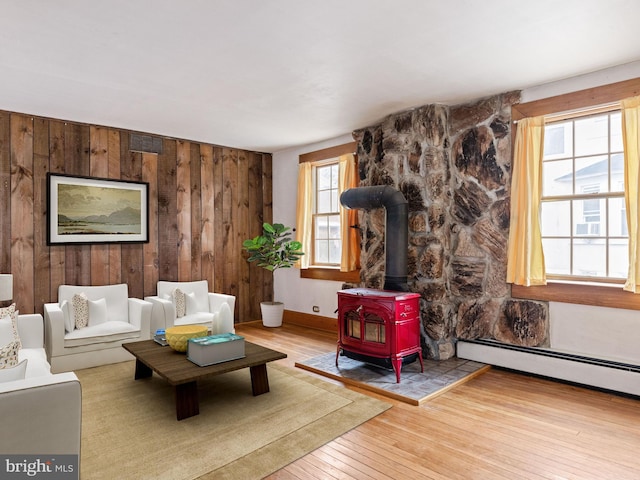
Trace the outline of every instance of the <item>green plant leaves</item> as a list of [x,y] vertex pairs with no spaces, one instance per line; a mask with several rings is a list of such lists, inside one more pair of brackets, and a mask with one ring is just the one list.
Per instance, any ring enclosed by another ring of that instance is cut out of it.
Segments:
[[291,240],[292,229],[279,223],[270,224],[265,222],[263,225],[263,234],[244,241],[242,246],[250,255],[247,260],[250,262],[257,262],[257,266],[273,271],[279,268],[290,268],[304,254],[301,250],[303,245],[299,241]]

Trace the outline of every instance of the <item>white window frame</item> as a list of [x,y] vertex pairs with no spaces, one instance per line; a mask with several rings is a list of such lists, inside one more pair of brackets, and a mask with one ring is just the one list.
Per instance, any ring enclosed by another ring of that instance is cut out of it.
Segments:
[[[331,248],[328,244],[333,239],[329,236],[324,239],[316,238],[317,226],[317,222],[319,218],[323,218],[337,216],[339,225],[340,212],[338,199],[337,209],[338,210],[320,213],[318,211],[318,198],[319,188],[317,178],[317,169],[320,168],[338,166],[338,172],[337,176],[339,177],[339,158],[337,157],[316,162],[312,162],[312,181],[314,194],[312,203],[313,207],[312,218],[312,247],[310,267],[340,268],[340,254],[336,262],[322,262],[318,260],[318,241],[327,242],[327,248]],[[337,239],[340,243],[340,250],[342,247],[342,241],[340,229],[338,227],[338,237]],[[338,185],[336,188],[338,198],[340,194]],[[330,190],[334,190],[332,187]]]
[[[608,158],[607,187],[603,192],[598,185],[582,185],[580,193],[576,184],[576,161],[589,156],[576,155],[575,134],[565,134],[564,151],[545,156],[543,162],[543,182],[545,177],[544,172],[545,166],[557,160],[570,160],[573,165],[572,193],[556,195],[542,196],[541,200],[542,204],[561,201],[569,202],[571,223],[570,234],[561,236],[545,234],[543,225],[542,230],[543,245],[545,240],[561,239],[569,241],[569,273],[565,274],[553,273],[547,264],[547,278],[551,280],[596,282],[607,283],[624,283],[624,277],[610,275],[612,245],[616,242],[628,240],[628,237],[610,234],[609,230],[610,214],[619,215],[619,212],[609,212],[610,199],[621,199],[624,206],[624,191],[617,191],[612,183],[612,156],[621,155],[621,151],[614,151],[611,147],[611,115],[620,111],[619,107],[610,105],[594,111],[592,109],[562,114],[547,119],[547,128],[553,128],[554,124],[570,122],[571,126],[575,129],[575,122],[588,117],[595,117],[608,115],[608,145],[607,152],[601,155]],[[585,239],[586,242],[599,240],[604,242],[605,252],[605,276],[598,275],[595,270],[577,268],[574,256],[575,240]],[[574,202],[584,202],[590,200],[604,201],[604,212],[599,208],[600,221],[594,223],[584,221],[584,211],[582,211],[583,221],[574,218]],[[583,225],[587,228],[586,232],[579,231],[578,227]],[[622,233],[627,233],[625,228]]]

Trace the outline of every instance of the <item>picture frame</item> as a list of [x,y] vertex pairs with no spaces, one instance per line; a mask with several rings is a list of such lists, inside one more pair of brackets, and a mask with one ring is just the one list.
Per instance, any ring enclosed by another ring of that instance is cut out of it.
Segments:
[[149,193],[149,184],[145,182],[130,181],[62,174],[47,173],[47,245],[116,243],[147,243],[149,239],[148,197]]

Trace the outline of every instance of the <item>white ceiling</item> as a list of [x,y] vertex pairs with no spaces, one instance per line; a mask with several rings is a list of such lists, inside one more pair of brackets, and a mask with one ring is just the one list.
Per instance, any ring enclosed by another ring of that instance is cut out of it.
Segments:
[[0,109],[133,130],[258,151],[270,152],[335,137],[377,122],[390,113],[430,103],[456,104],[484,96],[528,87],[640,60],[640,0],[99,0],[0,0]]

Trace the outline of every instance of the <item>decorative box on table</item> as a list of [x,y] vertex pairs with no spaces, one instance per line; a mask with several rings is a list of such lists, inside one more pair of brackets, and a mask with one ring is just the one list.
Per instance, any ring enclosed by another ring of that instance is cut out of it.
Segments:
[[188,343],[187,359],[199,366],[206,366],[237,359],[245,357],[245,348],[244,337],[231,333],[225,333],[190,339]]

